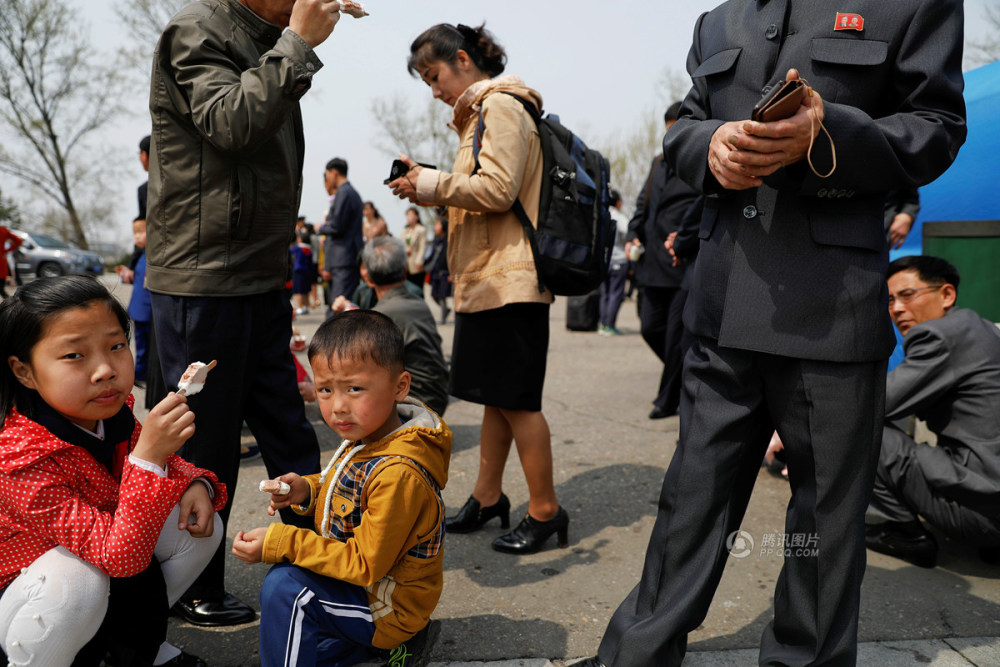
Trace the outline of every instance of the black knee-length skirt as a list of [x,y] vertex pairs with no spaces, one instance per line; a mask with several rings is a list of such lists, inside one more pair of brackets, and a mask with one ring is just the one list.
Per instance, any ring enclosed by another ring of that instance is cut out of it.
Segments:
[[463,400],[504,409],[540,411],[549,338],[549,305],[541,303],[517,303],[495,309],[473,313],[456,313],[453,344],[450,394]]

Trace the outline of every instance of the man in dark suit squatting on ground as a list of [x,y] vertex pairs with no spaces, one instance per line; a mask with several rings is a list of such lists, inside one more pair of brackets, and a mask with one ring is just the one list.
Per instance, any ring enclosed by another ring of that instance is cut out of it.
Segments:
[[[866,517],[867,547],[923,567],[934,567],[939,549],[935,537],[922,525],[917,515],[956,541],[978,546],[984,561],[1000,563],[1000,329],[970,309],[955,307],[959,282],[959,272],[946,260],[928,256],[911,256],[898,259],[889,265],[889,313],[904,339],[905,360],[888,375],[886,394],[886,421],[873,495]],[[911,415],[920,416],[937,436],[937,447],[918,442],[890,422]]]

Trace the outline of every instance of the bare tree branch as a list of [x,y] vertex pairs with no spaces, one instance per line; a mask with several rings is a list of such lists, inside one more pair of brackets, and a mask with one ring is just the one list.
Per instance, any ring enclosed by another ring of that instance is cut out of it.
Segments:
[[83,249],[88,246],[86,228],[95,228],[96,219],[86,220],[77,207],[78,190],[101,181],[100,163],[91,156],[77,157],[87,140],[110,123],[122,110],[119,91],[122,80],[115,66],[106,63],[106,59],[94,58],[92,46],[85,41],[86,32],[78,24],[65,21],[65,17],[75,15],[64,0],[5,0],[4,10],[0,15],[0,130],[14,137],[10,145],[24,147],[22,151],[0,153],[0,171],[10,174],[35,188],[63,212],[54,218],[64,219],[63,237]]

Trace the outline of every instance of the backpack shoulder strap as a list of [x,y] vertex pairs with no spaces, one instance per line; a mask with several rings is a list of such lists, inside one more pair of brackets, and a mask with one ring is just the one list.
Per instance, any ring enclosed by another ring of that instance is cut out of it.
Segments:
[[[515,199],[512,210],[521,223],[530,246],[535,266],[539,293],[545,292],[538,260],[539,254],[534,226],[528,216],[519,199]],[[478,173],[480,167],[479,156],[482,146],[482,140],[485,129],[485,125],[481,107],[480,109],[473,140],[473,153],[475,164],[472,174]],[[533,119],[537,125],[541,120],[541,116],[535,105],[512,93],[500,91],[518,100]]]

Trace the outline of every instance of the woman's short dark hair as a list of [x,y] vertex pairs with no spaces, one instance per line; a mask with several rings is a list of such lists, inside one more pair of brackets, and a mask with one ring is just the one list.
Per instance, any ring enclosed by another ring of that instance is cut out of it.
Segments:
[[474,29],[462,24],[454,25],[442,23],[429,28],[416,38],[411,45],[411,52],[407,65],[409,73],[416,77],[420,76],[419,70],[430,63],[442,62],[452,66],[456,62],[458,51],[463,50],[480,70],[491,78],[503,73],[507,59],[505,51],[495,40],[492,34],[485,29],[485,23]]
[[371,360],[379,367],[398,373],[404,370],[404,344],[401,329],[387,316],[375,310],[349,310],[334,315],[322,323],[309,343],[308,358],[313,365],[320,356],[327,364],[334,355],[342,359],[359,360]]
[[18,381],[7,361],[12,356],[24,362],[30,362],[32,350],[41,337],[45,321],[51,317],[73,308],[84,308],[94,302],[103,302],[115,316],[128,339],[131,331],[129,315],[119,301],[113,297],[105,286],[93,278],[82,276],[62,276],[36,280],[19,287],[15,293],[0,304],[0,395],[0,427],[12,408],[24,409],[29,390]]

